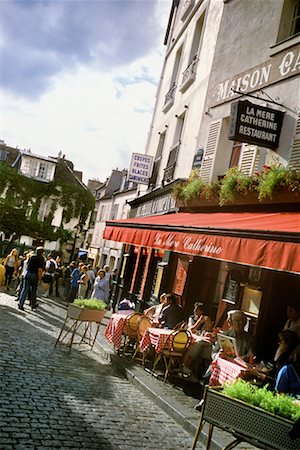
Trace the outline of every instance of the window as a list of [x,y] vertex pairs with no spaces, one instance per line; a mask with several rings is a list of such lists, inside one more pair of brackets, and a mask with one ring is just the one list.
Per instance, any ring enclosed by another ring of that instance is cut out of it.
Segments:
[[238,141],[234,141],[232,149],[231,157],[229,165],[229,169],[230,168],[237,166],[238,166],[240,158],[242,146],[242,142]]
[[6,161],[8,154],[8,152],[6,150],[0,149],[0,161]]
[[48,177],[49,165],[47,163],[41,162],[39,166],[38,173],[37,177],[41,179],[47,179]]
[[149,179],[149,183],[148,187],[155,187],[159,171],[160,164],[164,146],[165,142],[166,133],[165,132],[160,134],[159,139],[158,145],[154,161],[154,163],[151,178]]
[[182,91],[186,90],[195,79],[196,77],[196,71],[197,63],[199,58],[200,50],[201,38],[203,29],[204,17],[204,13],[198,20],[196,24],[193,40],[190,53],[188,65],[186,69],[183,73],[182,81],[180,89]]
[[181,116],[177,117],[177,121],[175,133],[174,138],[174,144],[170,151],[168,159],[167,166],[164,170],[164,174],[163,179],[164,182],[168,182],[173,180],[175,168],[177,160],[183,132],[185,118],[185,114],[184,112]]
[[300,0],[285,0],[284,3],[281,18],[278,36],[277,42],[280,42],[291,37],[300,33]]
[[182,45],[177,52],[176,55],[173,69],[171,81],[169,90],[166,95],[165,98],[164,108],[163,111],[165,112],[173,105],[175,96],[176,87],[181,59],[182,53]]
[[29,175],[33,177],[37,176],[36,175],[38,164],[38,162],[36,160],[32,159],[29,162]]
[[120,206],[117,204],[113,204],[115,205],[112,205],[110,213],[110,220],[114,220],[117,219],[118,207]]

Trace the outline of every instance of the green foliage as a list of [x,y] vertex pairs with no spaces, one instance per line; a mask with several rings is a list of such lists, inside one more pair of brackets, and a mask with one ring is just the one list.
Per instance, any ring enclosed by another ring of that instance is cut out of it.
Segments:
[[88,299],[75,299],[73,303],[74,304],[83,308],[86,308],[96,310],[103,310],[107,308],[107,304],[102,300]]
[[285,167],[281,165],[273,165],[269,167],[265,167],[265,170],[262,172],[257,189],[259,196],[259,200],[266,198],[271,198],[275,192],[280,192],[280,190],[286,189],[295,192],[300,190],[300,171],[289,167]]
[[240,379],[231,384],[225,384],[223,388],[223,393],[228,396],[245,402],[278,416],[294,421],[298,420],[300,417],[300,410],[299,406],[295,401],[295,400],[287,395],[283,395],[270,391],[267,386],[260,388],[248,382]]
[[228,202],[233,202],[238,194],[244,196],[248,193],[252,186],[253,181],[251,177],[246,175],[242,172],[236,167],[233,167],[228,170],[223,178],[220,182],[220,191],[219,195],[220,199],[220,206]]
[[289,167],[285,167],[279,164],[265,167],[261,174],[257,173],[251,176],[245,174],[237,167],[230,168],[221,180],[208,184],[203,181],[197,171],[193,171],[187,181],[177,184],[173,189],[173,194],[175,199],[187,202],[193,200],[201,198],[212,199],[218,197],[220,206],[229,203],[233,203],[239,196],[245,196],[250,192],[254,192],[257,196],[257,200],[261,201],[267,198],[272,198],[273,194],[281,191],[300,192],[300,171]]
[[[90,212],[94,209],[95,201],[94,197],[90,191],[78,185],[61,185],[53,182],[45,183],[27,177],[20,174],[14,169],[7,166],[3,163],[0,163],[0,195],[2,194],[4,198],[0,198],[0,229],[8,233],[15,232],[18,237],[24,234],[34,237],[42,237],[47,240],[56,240],[60,239],[63,242],[72,238],[72,232],[64,229],[63,225],[69,222],[73,218],[78,218],[79,228],[81,230],[85,223]],[[42,223],[38,219],[38,214],[41,202],[43,198],[51,199],[51,205],[48,217]],[[57,209],[59,205],[64,208],[62,222],[60,228],[56,230],[51,224]]]

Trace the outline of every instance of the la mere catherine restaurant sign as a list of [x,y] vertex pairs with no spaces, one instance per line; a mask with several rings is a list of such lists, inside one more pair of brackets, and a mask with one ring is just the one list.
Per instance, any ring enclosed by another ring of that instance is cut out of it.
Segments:
[[133,153],[129,170],[128,175],[128,181],[130,181],[141,184],[148,184],[150,178],[152,173],[153,165],[153,157],[143,154],[137,153]]
[[228,138],[232,140],[240,141],[257,145],[263,147],[274,149],[278,147],[283,119],[284,113],[281,111],[257,105],[245,100],[234,102],[231,106],[231,111],[229,127],[229,133]]

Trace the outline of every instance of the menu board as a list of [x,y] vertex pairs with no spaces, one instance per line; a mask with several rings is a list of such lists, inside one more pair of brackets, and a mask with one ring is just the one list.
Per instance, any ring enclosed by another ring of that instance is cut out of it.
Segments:
[[235,280],[228,274],[225,285],[223,295],[223,300],[229,303],[235,304],[238,298],[240,288],[239,284],[240,283]]

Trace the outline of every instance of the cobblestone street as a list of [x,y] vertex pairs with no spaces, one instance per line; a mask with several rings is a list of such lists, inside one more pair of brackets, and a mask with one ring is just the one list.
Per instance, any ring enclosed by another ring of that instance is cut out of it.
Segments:
[[50,299],[40,300],[38,309],[33,313],[25,304],[25,312],[19,311],[13,296],[0,291],[0,327],[1,331],[0,354],[1,385],[0,418],[0,449],[24,449],[75,448],[112,450],[123,449],[175,450],[191,448],[192,439],[190,435],[133,385],[116,372],[97,350],[89,351],[85,346],[73,348],[70,354],[65,346],[54,347],[65,313],[62,306]]

